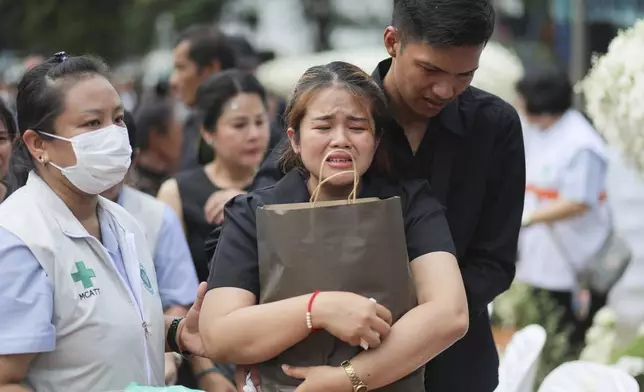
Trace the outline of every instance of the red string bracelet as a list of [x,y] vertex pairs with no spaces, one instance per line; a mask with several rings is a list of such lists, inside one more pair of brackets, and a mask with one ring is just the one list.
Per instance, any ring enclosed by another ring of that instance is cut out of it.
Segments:
[[319,290],[316,290],[311,296],[309,300],[307,310],[306,317],[306,321],[308,329],[312,331],[316,331],[317,330],[313,328],[311,312],[312,312],[312,306],[315,299],[320,292]]

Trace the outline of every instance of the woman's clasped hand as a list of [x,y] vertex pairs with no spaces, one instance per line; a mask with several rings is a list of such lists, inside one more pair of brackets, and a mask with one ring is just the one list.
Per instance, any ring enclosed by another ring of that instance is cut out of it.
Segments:
[[392,314],[387,308],[365,297],[350,292],[321,292],[313,301],[311,309],[311,321],[314,329],[323,329],[342,341],[354,346],[360,345],[363,339],[371,348],[377,348],[388,334],[392,323]]

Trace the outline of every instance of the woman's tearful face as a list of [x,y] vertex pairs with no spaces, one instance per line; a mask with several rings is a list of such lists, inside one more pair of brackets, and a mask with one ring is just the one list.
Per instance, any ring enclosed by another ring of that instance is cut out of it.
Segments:
[[359,177],[365,173],[371,164],[377,143],[374,133],[374,126],[369,103],[367,99],[354,95],[346,89],[340,86],[332,86],[319,91],[310,100],[307,106],[306,114],[301,123],[299,135],[289,129],[289,135],[293,147],[300,155],[306,169],[318,180],[322,180],[339,173],[348,171],[329,180],[328,184],[335,186],[353,185],[354,178],[352,172],[354,164]]

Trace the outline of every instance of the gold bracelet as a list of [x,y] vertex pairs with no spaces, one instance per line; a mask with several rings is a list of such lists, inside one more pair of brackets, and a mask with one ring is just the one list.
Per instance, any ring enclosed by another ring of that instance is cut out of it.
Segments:
[[349,361],[345,361],[340,364],[349,378],[352,384],[354,392],[367,392],[368,388],[366,384],[360,379],[355,370]]

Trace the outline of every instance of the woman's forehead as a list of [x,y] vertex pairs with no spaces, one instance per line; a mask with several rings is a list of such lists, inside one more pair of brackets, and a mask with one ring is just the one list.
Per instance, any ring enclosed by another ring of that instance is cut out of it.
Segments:
[[122,108],[122,102],[119,95],[111,83],[105,78],[101,76],[93,76],[76,81],[66,92],[65,97],[65,111],[80,112],[110,112]]
[[357,95],[349,91],[345,88],[331,87],[322,90],[315,94],[309,102],[307,109],[307,113],[311,116],[315,117],[322,114],[327,115],[332,115],[340,113],[357,116],[365,116],[369,114],[369,107],[367,98]]

